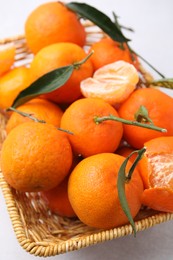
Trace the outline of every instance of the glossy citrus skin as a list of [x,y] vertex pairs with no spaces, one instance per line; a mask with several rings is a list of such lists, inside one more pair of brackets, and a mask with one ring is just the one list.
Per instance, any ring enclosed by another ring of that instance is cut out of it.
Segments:
[[67,108],[62,117],[60,127],[67,129],[73,133],[73,135],[67,135],[71,143],[73,150],[76,154],[81,154],[84,158],[98,153],[109,152],[114,152],[117,148],[120,142],[122,137],[123,131],[122,123],[114,121],[107,121],[97,124],[93,121],[96,116],[104,116],[112,114],[118,117],[118,114],[114,108],[106,102],[101,99],[93,98],[84,98],[78,100],[74,102]]
[[13,103],[13,102],[19,93],[30,85],[31,81],[30,73],[30,69],[29,69],[25,67],[18,67],[3,75],[0,79],[0,108],[6,108],[10,107]]
[[96,70],[102,67],[103,66],[119,60],[123,60],[132,64],[138,69],[139,67],[139,63],[135,55],[133,53],[133,57],[132,55],[125,44],[124,43],[123,48],[121,47],[119,43],[114,41],[110,38],[106,37],[97,42],[92,45],[90,50],[94,50],[94,53],[91,58],[92,62],[94,66],[94,70]]
[[[70,176],[69,180],[68,189],[69,199],[74,210],[81,221],[90,226],[98,228],[111,228],[128,223],[128,220],[123,211],[120,204],[117,191],[117,177],[119,169],[125,158],[121,156],[115,154],[109,153],[102,153],[86,158],[77,165],[74,169]],[[127,183],[125,187],[126,191],[126,196],[131,212],[132,216],[135,217],[139,210],[141,206],[141,198],[143,190],[143,185],[139,173],[135,170],[132,178],[129,183]]]
[[7,47],[3,49],[0,49],[0,76],[1,76],[5,73],[9,71],[14,62],[15,58],[15,47],[12,45],[7,45]]
[[1,156],[1,165],[4,176],[7,182],[14,188],[21,191],[37,191],[48,190],[58,185],[65,177],[69,172],[72,162],[72,154],[71,147],[67,138],[63,133],[57,130],[55,126],[49,124],[45,124],[32,122],[28,122],[19,125],[10,132],[3,144]]
[[[55,104],[47,100],[36,98],[22,105],[17,108],[20,112],[23,112],[31,115],[36,118],[40,120],[44,120],[47,124],[48,123],[55,125],[57,127],[61,126],[60,125],[60,121],[63,114],[63,112],[58,105]],[[31,119],[27,117],[25,117],[15,112],[13,112],[9,119],[7,123],[6,128],[7,133],[8,133],[15,127],[22,123],[26,122],[31,121]]]
[[50,2],[41,5],[31,12],[27,19],[25,23],[25,36],[29,47],[33,53],[37,53],[42,48],[51,44],[59,42],[72,42],[77,44],[80,46],[84,46],[86,39],[86,34],[84,28],[81,24],[76,14],[66,8],[66,6],[60,2]]
[[[86,53],[82,48],[75,44],[71,43],[58,43],[46,47],[41,50],[34,58],[31,64],[31,71],[33,80],[35,80],[41,76],[51,71],[61,67],[71,65],[82,60],[86,57]],[[71,76],[67,82],[60,88],[50,93],[44,95],[44,97],[48,99],[57,103],[71,103],[81,96],[80,86],[80,82],[84,79],[93,75],[93,66],[90,60],[87,60],[84,64],[74,70]]]
[[129,120],[135,120],[135,114],[138,110],[142,104],[148,111],[149,117],[153,121],[154,125],[167,129],[167,133],[164,133],[152,130],[134,126],[128,125],[123,124],[124,132],[124,139],[133,147],[138,149],[143,147],[144,143],[154,138],[162,136],[169,136],[173,135],[173,112],[172,114],[173,108],[173,101],[172,97],[171,97],[157,89],[151,88],[144,88],[136,90],[130,96],[120,107],[118,111],[119,115],[123,118]]

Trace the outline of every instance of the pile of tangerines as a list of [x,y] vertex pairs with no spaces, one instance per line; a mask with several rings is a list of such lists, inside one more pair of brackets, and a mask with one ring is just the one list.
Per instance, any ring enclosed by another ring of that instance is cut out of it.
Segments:
[[[93,54],[86,62],[74,69],[73,73],[63,86],[51,92],[30,100],[16,109],[21,113],[10,112],[6,128],[7,136],[1,151],[1,166],[4,177],[11,187],[22,192],[39,192],[52,212],[67,217],[77,217],[84,223],[95,228],[112,228],[129,222],[120,204],[117,187],[118,172],[126,157],[133,151],[145,147],[146,151],[136,167],[130,180],[125,183],[125,194],[133,219],[143,205],[159,211],[173,212],[173,99],[156,88],[137,88],[139,78],[138,74],[139,63],[137,57],[132,57],[130,52],[126,45],[120,47],[119,43],[107,37],[94,43],[89,51],[94,50]],[[27,44],[34,55],[30,67],[14,67],[15,49],[12,45],[0,52],[0,109],[6,109],[10,107],[19,93],[44,74],[61,67],[78,62],[84,59],[87,55],[84,47],[86,40],[86,34],[85,29],[75,13],[69,10],[64,4],[57,2],[51,2],[42,5],[35,9],[26,20],[25,33]],[[136,125],[133,122],[149,125],[153,125],[168,130],[165,132],[161,132]],[[149,120],[137,113],[142,106],[146,109]],[[135,154],[127,164],[126,174],[131,167],[135,159]],[[123,123],[119,118],[133,123],[131,124]]]

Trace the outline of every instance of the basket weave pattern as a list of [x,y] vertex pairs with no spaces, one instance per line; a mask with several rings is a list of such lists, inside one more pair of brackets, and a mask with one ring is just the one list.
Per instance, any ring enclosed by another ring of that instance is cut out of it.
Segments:
[[[0,172],[0,184],[11,220],[15,234],[21,246],[28,252],[37,256],[44,256],[44,257],[56,255],[75,250],[109,240],[127,235],[131,235],[133,233],[131,225],[127,225],[109,230],[100,230],[88,227],[76,219],[63,218],[50,212],[40,197],[39,193],[27,193],[19,192],[11,188],[6,182],[1,171]],[[141,231],[156,225],[173,219],[173,213],[162,213],[147,209],[143,209],[139,213],[135,220],[136,230]],[[25,40],[23,36],[19,36],[0,41],[0,46],[9,43],[13,43],[16,48],[16,57],[15,66],[28,65],[32,59],[33,56],[27,48]],[[103,33],[97,29],[97,33],[93,30],[94,26],[90,23],[86,23],[85,26],[87,33],[87,44],[86,48],[97,39],[103,37]],[[7,120],[2,110],[0,112],[0,150],[5,137],[6,137],[5,126]],[[142,68],[143,78],[146,79],[148,75]]]

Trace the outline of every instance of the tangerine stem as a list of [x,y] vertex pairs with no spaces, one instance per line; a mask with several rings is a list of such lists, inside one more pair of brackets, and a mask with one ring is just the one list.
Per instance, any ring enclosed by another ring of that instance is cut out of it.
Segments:
[[142,60],[151,68],[159,75],[164,79],[166,77],[160,72],[150,63],[138,53],[134,51],[131,51],[135,54]]
[[74,68],[77,69],[83,64],[91,57],[94,52],[94,50],[92,50],[85,58],[78,62],[73,63]]
[[117,117],[113,115],[110,115],[108,116],[99,117],[97,116],[94,117],[94,121],[97,125],[98,124],[104,121],[111,120],[121,122],[124,124],[132,125],[141,127],[157,131],[165,133],[167,132],[167,129],[158,127],[150,123],[150,124],[145,123],[141,123],[136,121],[127,120],[119,117]]
[[126,178],[128,182],[130,180],[135,169],[138,163],[141,159],[146,150],[146,149],[144,146],[142,149],[133,151],[134,152],[130,153],[131,154],[127,157],[128,159],[129,160],[132,155],[136,153],[138,154],[130,169],[129,168],[128,176]]
[[[12,111],[17,113],[24,117],[25,117],[29,118],[35,122],[40,123],[46,124],[47,122],[44,120],[39,119],[35,117],[31,114],[21,111],[12,107],[10,107],[6,110],[8,111]],[[57,127],[56,128],[60,131],[62,131],[67,133],[68,134],[74,135],[73,134],[71,131]]]

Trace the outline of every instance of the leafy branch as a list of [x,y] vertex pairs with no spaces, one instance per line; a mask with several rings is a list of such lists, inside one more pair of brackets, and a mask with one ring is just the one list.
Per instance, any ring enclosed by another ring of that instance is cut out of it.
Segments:
[[82,17],[89,20],[99,27],[100,28],[109,36],[114,40],[121,43],[126,43],[131,53],[136,55],[142,60],[158,74],[162,77],[160,78],[165,78],[165,76],[161,73],[152,65],[144,58],[130,47],[128,43],[131,39],[126,38],[121,29],[122,29],[121,25],[118,22],[118,20],[116,15],[113,11],[114,21],[114,22],[105,14],[92,6],[91,6],[87,4],[74,2],[69,2],[66,6],[70,9],[78,14]]

